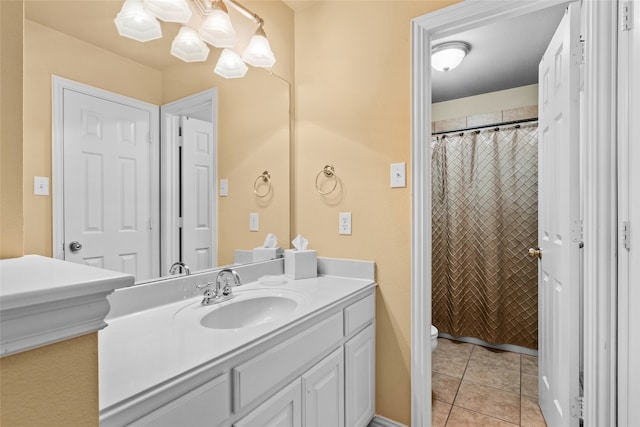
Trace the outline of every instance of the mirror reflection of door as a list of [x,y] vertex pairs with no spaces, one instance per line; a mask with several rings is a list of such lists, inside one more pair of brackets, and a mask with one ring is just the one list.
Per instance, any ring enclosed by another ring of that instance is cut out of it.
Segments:
[[[54,194],[54,203],[61,206],[54,236],[54,244],[61,247],[55,252],[57,258],[134,275],[139,282],[167,275],[171,264],[180,261],[188,265],[192,272],[215,267],[217,259],[217,195],[215,186],[217,165],[214,120],[215,88],[174,102],[162,107],[167,115],[162,138],[164,162],[172,165],[159,183],[160,138],[153,128],[160,128],[160,107],[63,79],[55,78],[54,101],[54,126],[62,152],[61,187],[62,200],[57,200],[58,194]],[[164,207],[160,203],[160,187]]]
[[182,139],[180,160],[181,190],[181,212],[180,247],[181,261],[197,271],[214,267],[217,259],[216,246],[216,226],[215,215],[216,209],[215,166],[216,162],[215,153],[215,147],[211,123],[183,115],[180,126]]
[[118,102],[66,89],[63,94],[64,198],[64,258],[69,261],[81,263],[135,275],[139,281],[159,276],[159,225],[157,221],[157,208],[153,204],[151,178],[153,171],[151,150],[158,150],[158,141],[151,141],[152,114],[158,115],[158,108],[151,106],[145,108],[123,97]]

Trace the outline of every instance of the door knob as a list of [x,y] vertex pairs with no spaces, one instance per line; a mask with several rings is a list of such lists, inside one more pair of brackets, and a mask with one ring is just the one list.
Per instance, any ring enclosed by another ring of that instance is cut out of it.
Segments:
[[537,258],[536,257],[540,259],[542,258],[542,251],[539,249],[541,248],[529,248],[528,252],[528,256],[533,258]]
[[70,251],[75,253],[76,252],[80,251],[82,249],[82,245],[80,242],[76,241],[72,241],[69,245],[69,247]]

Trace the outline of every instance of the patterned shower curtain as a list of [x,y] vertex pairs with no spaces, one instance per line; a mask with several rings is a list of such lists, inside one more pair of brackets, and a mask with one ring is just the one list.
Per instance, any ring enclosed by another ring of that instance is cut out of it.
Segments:
[[432,323],[441,331],[457,337],[475,337],[494,344],[511,344],[536,349],[538,320],[537,311],[537,263],[526,255],[528,248],[537,246],[537,123],[530,124],[432,136],[432,190],[433,268]]

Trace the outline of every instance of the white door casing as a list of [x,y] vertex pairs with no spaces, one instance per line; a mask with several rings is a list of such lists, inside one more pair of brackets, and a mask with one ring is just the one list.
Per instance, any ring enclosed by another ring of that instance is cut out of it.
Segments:
[[578,419],[571,416],[571,398],[579,396],[580,340],[579,312],[580,308],[580,247],[582,240],[582,224],[580,216],[579,127],[579,70],[582,51],[579,38],[580,13],[578,5],[574,3],[569,6],[541,61],[539,68],[539,199],[538,244],[543,256],[539,260],[538,294],[539,308],[539,403],[548,424],[555,426],[578,425]]
[[183,207],[190,206],[182,209],[182,262],[186,263],[192,270],[198,271],[214,267],[217,261],[216,240],[216,214],[217,210],[215,180],[216,153],[211,123],[185,116],[181,117],[182,140],[182,187],[181,194]]
[[[64,259],[135,275],[138,281],[158,276],[159,254],[159,233],[157,197],[152,175],[158,168],[153,166],[157,158],[157,133],[151,129],[157,122],[158,108],[121,96],[59,79],[53,90],[60,89],[60,98],[56,115],[60,120],[58,132],[53,133],[60,138],[57,144],[62,153],[62,173],[57,188],[61,188],[62,204],[60,209],[63,231],[57,233],[63,240],[54,239],[59,254]],[[69,246],[75,240],[83,246],[79,251],[72,252]]]

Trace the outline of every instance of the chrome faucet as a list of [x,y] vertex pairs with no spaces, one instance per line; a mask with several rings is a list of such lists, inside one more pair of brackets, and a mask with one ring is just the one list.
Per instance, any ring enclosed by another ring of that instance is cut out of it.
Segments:
[[180,270],[184,271],[186,276],[190,275],[190,270],[188,266],[185,263],[181,262],[176,262],[171,265],[169,272],[169,274],[174,275],[179,270]]
[[[241,281],[239,276],[233,269],[222,269],[217,274],[215,282],[215,290],[211,288],[213,285],[210,281],[203,285],[196,285],[196,289],[200,290],[204,289],[203,299],[201,302],[202,305],[210,305],[220,303],[229,300],[234,297],[232,291],[232,287],[229,283],[230,278],[233,278],[234,286],[241,286]],[[222,282],[224,279],[224,286]]]

